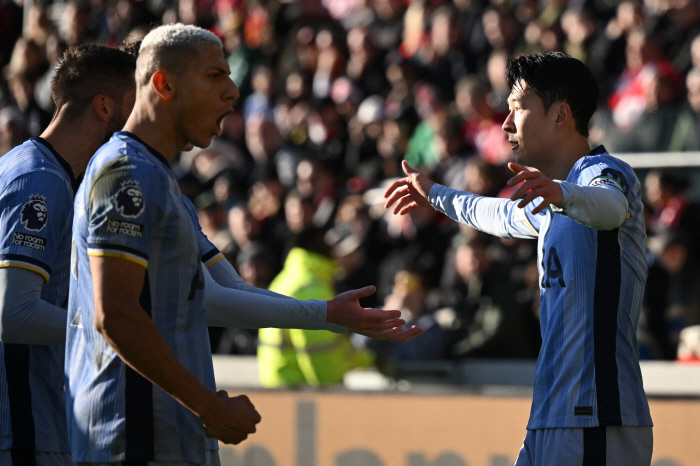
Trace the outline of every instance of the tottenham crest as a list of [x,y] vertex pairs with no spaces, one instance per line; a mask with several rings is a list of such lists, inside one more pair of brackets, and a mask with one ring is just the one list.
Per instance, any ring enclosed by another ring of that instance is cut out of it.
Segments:
[[117,209],[123,217],[132,218],[138,217],[145,210],[145,201],[141,192],[138,181],[124,181],[121,188],[114,196],[114,201]]
[[36,231],[40,231],[46,226],[48,219],[48,212],[45,200],[45,196],[35,195],[30,195],[29,198],[30,198],[29,202],[25,203],[21,211],[21,221],[27,230]]

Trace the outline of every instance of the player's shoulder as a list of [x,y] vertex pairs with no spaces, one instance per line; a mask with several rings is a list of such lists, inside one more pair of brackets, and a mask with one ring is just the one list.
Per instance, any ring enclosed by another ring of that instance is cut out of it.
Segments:
[[162,163],[149,153],[149,148],[132,134],[121,131],[115,133],[109,141],[98,150],[89,162],[86,173],[86,178],[90,180],[98,178],[109,172],[120,171],[145,181],[156,182],[161,179],[164,173]]
[[62,173],[52,160],[49,159],[39,146],[39,143],[33,138],[14,148],[9,152],[0,158],[0,192],[4,192],[15,181],[21,179],[30,181],[24,184],[28,187],[34,185],[43,186],[55,183],[60,183],[60,185],[65,185],[65,179],[67,175]]
[[628,163],[609,154],[603,146],[598,146],[588,155],[579,160],[576,167],[577,179],[577,183],[585,185],[598,184],[603,184],[609,182],[615,182],[622,190],[624,194],[628,193],[630,188],[637,184],[637,178],[635,172]]

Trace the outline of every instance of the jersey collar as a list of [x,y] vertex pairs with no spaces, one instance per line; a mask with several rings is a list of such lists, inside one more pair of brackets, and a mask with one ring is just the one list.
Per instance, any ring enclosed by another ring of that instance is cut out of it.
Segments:
[[606,152],[607,152],[603,145],[599,145],[591,150],[591,152],[587,155],[591,156],[596,155],[600,155]]
[[79,183],[77,182],[70,165],[64,158],[62,158],[49,142],[44,139],[40,137],[33,137],[29,139],[36,144],[40,144],[50,151],[53,156],[54,156],[66,173],[70,181],[74,191],[75,192]]
[[159,152],[155,149],[150,146],[133,133],[126,131],[119,131],[114,134],[117,135],[121,135],[126,136],[133,139],[141,144],[157,159],[161,162],[168,168],[170,168],[170,165],[166,158]]

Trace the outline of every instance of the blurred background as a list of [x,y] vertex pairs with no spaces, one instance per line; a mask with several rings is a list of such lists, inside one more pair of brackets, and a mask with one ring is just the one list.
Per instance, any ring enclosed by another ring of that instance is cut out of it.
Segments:
[[[180,154],[171,164],[183,192],[194,201],[203,231],[250,284],[267,289],[278,276],[275,288],[293,295],[310,283],[328,295],[375,283],[378,292],[362,301],[365,306],[401,309],[407,321],[426,327],[426,334],[408,344],[382,344],[356,336],[330,339],[318,334],[272,334],[258,338],[257,331],[210,328],[213,353],[254,357],[260,350],[261,381],[284,365],[296,364],[294,376],[272,378],[262,386],[279,387],[323,386],[342,382],[345,370],[369,366],[391,386],[415,373],[442,382],[459,379],[469,361],[522,361],[525,372],[540,350],[536,242],[492,238],[425,209],[398,218],[383,209],[383,191],[391,180],[402,175],[399,162],[404,159],[442,184],[488,196],[508,196],[506,163],[513,157],[501,125],[507,113],[506,59],[521,54],[561,50],[581,60],[592,70],[601,88],[600,106],[591,124],[590,146],[601,144],[637,169],[646,202],[649,276],[638,335],[641,359],[689,362],[700,360],[700,134],[700,2],[694,0],[103,0],[0,0],[0,155],[46,128],[54,109],[49,86],[55,64],[67,46],[92,42],[116,46],[144,35],[153,25],[180,22],[206,27],[222,39],[233,79],[242,94],[223,124],[223,134],[208,147]],[[341,371],[325,351],[353,355]],[[414,460],[410,465],[454,465],[449,460]],[[294,289],[286,278],[301,272],[307,281]],[[524,436],[525,420],[516,422]]]

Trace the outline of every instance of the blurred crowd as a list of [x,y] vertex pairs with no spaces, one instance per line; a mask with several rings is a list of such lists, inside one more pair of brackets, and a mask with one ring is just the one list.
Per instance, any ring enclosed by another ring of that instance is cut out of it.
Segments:
[[[376,283],[377,294],[363,300],[363,305],[403,310],[407,321],[426,327],[426,334],[407,344],[380,344],[356,338],[355,343],[375,351],[379,365],[390,370],[401,362],[472,357],[536,358],[540,343],[537,309],[539,296],[535,241],[493,239],[426,209],[396,217],[384,209],[383,192],[389,180],[402,175],[400,162],[404,159],[442,184],[489,196],[508,196],[506,163],[513,157],[501,126],[507,112],[506,60],[513,55],[561,50],[585,62],[601,85],[601,100],[591,128],[591,145],[604,144],[610,152],[700,151],[700,3],[696,0],[258,0],[87,0],[18,2],[2,0],[0,10],[0,155],[46,128],[54,109],[49,85],[55,63],[68,46],[92,41],[115,46],[143,35],[153,24],[179,22],[200,25],[222,38],[233,79],[242,94],[210,147],[182,153],[172,164],[183,192],[195,202],[203,231],[250,284],[267,289],[302,232],[321,231],[326,253],[335,263],[335,292]],[[700,322],[700,250],[695,239],[700,231],[700,213],[688,195],[690,184],[687,173],[656,169],[643,176],[648,218],[650,271],[639,335],[643,359],[675,359],[680,330]],[[250,331],[211,329],[212,347],[219,353],[255,354],[256,334]]]

